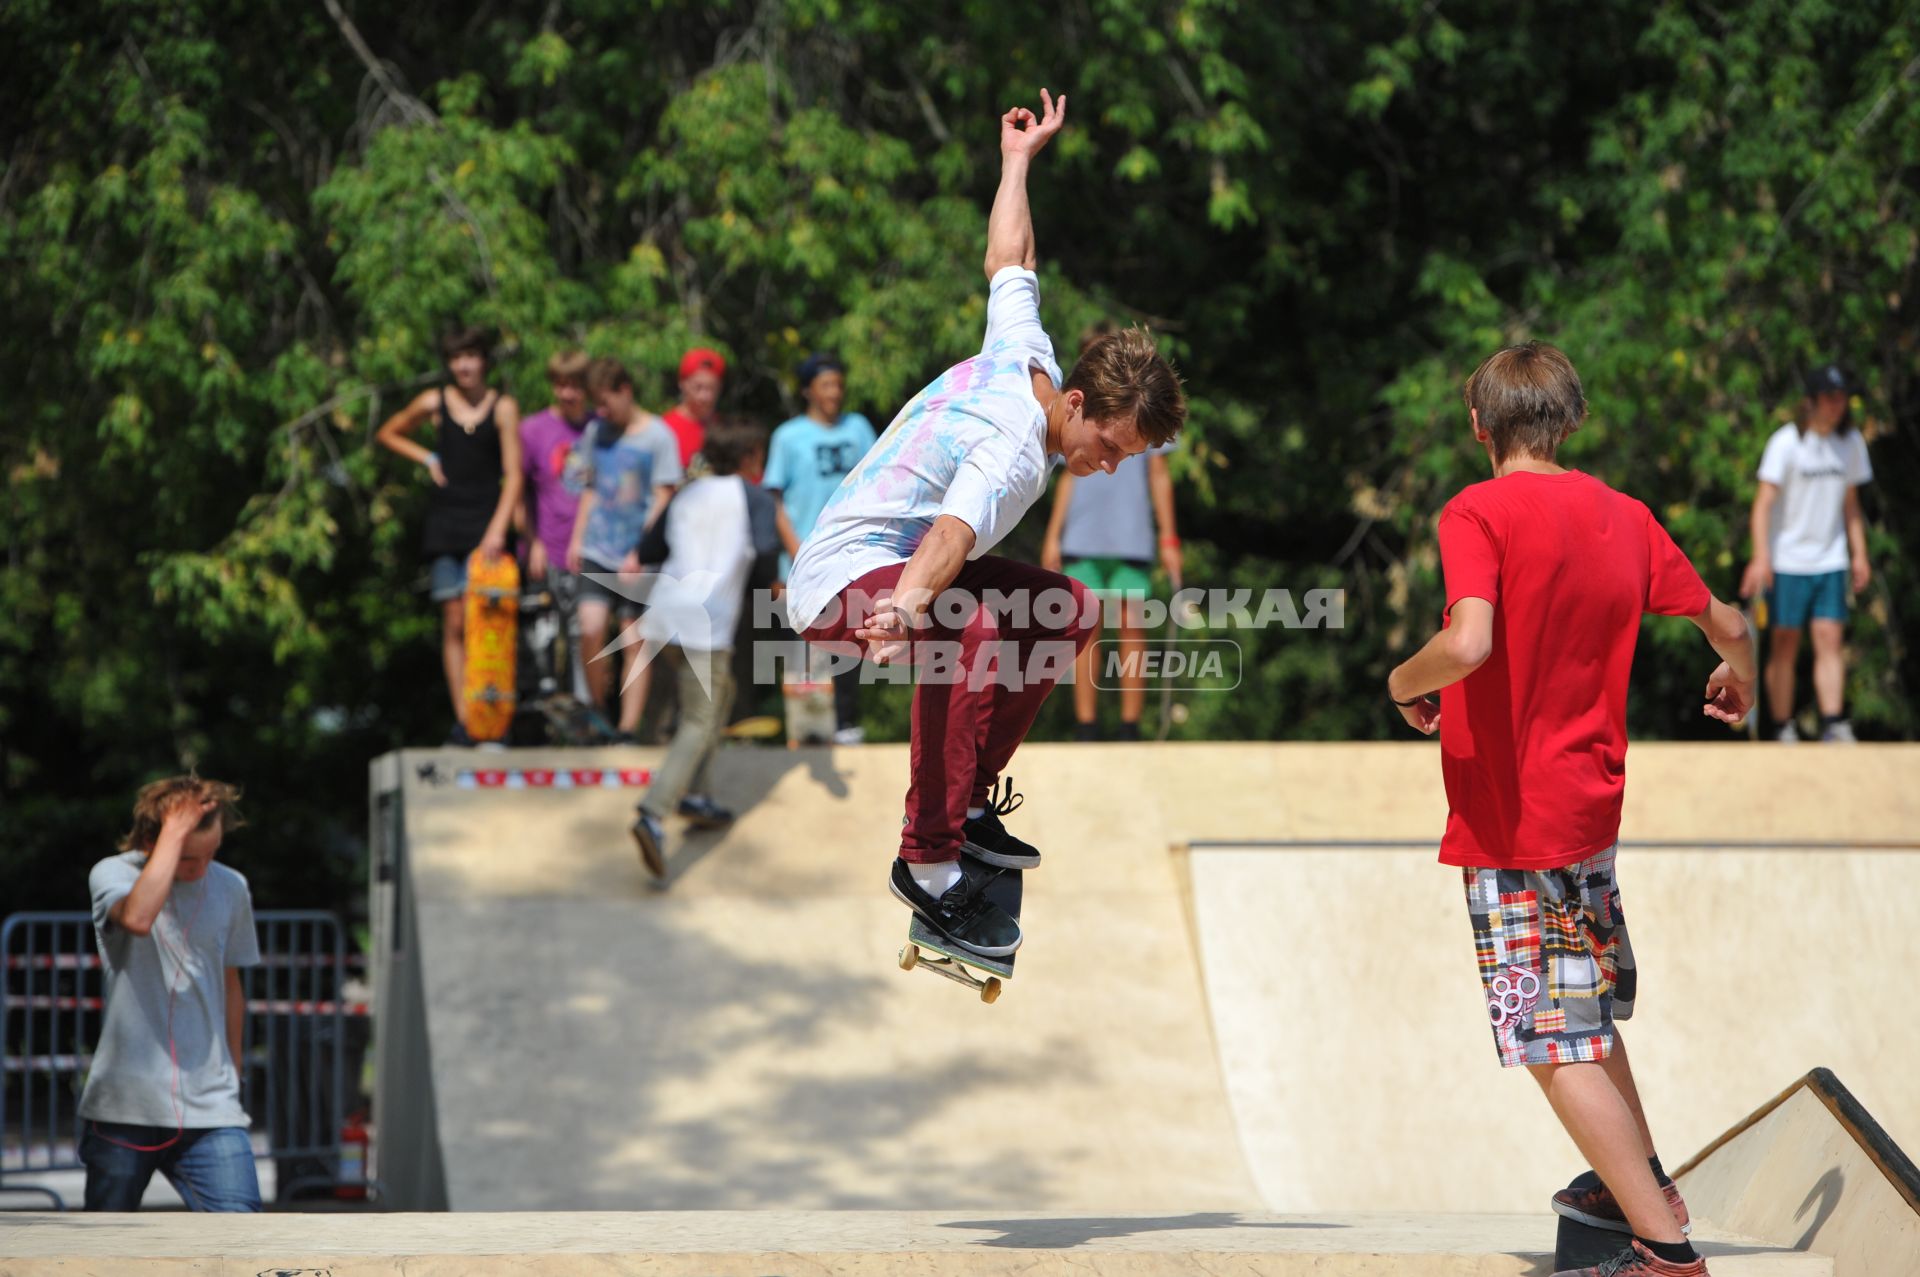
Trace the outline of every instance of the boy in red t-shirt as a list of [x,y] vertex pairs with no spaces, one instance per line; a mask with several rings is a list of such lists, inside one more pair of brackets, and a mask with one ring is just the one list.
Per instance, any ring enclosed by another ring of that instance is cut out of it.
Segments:
[[[1448,610],[1444,629],[1390,675],[1389,694],[1416,730],[1441,734],[1442,769],[1450,807],[1439,859],[1461,868],[1496,1045],[1503,1065],[1528,1067],[1601,1183],[1555,1195],[1555,1212],[1632,1236],[1607,1272],[1624,1277],[1704,1277],[1708,1269],[1684,1237],[1690,1226],[1681,1196],[1661,1169],[1615,1021],[1630,1017],[1637,979],[1613,867],[1624,787],[1627,687],[1642,613],[1689,617],[1724,660],[1706,682],[1705,715],[1738,726],[1752,706],[1757,672],[1751,638],[1740,612],[1715,598],[1645,505],[1553,460],[1558,447],[1584,420],[1587,407],[1576,371],[1556,347],[1533,342],[1499,351],[1474,373],[1464,387],[1475,439],[1487,451],[1495,477],[1467,488],[1446,505],[1437,523]],[[1598,1268],[1556,1277],[1593,1277]]]

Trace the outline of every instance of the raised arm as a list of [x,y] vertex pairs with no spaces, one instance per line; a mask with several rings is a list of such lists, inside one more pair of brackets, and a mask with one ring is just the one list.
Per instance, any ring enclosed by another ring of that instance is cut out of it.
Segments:
[[218,803],[197,801],[180,795],[167,809],[160,832],[134,885],[128,895],[113,905],[108,914],[109,920],[135,936],[148,936],[167,901],[186,839],[207,815],[218,810]]
[[1066,94],[1054,99],[1044,87],[1041,91],[1042,113],[1038,118],[1026,107],[1011,108],[1001,119],[1002,176],[990,215],[984,268],[989,281],[1006,266],[1019,266],[1030,270],[1036,267],[1034,236],[1026,188],[1027,171],[1033,159],[1065,122]]

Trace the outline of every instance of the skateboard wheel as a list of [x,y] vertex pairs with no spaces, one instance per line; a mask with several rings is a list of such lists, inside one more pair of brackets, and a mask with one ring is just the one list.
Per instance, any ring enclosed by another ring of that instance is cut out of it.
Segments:
[[980,997],[983,1002],[991,1004],[997,1000],[1002,990],[1002,983],[998,977],[989,977],[982,985],[980,991]]
[[901,949],[898,956],[899,965],[902,970],[912,970],[917,964],[920,956],[920,952],[917,946],[910,943]]

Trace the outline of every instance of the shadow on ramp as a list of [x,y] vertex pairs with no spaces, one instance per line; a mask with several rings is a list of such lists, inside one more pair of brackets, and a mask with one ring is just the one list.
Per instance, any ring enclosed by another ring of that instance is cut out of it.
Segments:
[[955,1221],[941,1224],[945,1228],[1000,1232],[1000,1237],[977,1240],[976,1245],[1021,1249],[1073,1249],[1101,1239],[1121,1238],[1147,1233],[1235,1229],[1305,1230],[1343,1228],[1347,1225],[1301,1221],[1253,1220],[1237,1212],[1200,1212],[1177,1216],[1153,1217],[1080,1217]]

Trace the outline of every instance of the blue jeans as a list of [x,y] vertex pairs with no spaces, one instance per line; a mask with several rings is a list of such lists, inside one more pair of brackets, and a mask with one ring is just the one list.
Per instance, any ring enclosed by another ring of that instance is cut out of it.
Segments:
[[85,1209],[89,1211],[136,1212],[154,1171],[161,1171],[192,1210],[212,1212],[260,1212],[262,1208],[253,1151],[245,1130],[238,1127],[188,1129],[166,1148],[142,1152],[128,1145],[151,1150],[174,1139],[175,1130],[168,1128],[85,1121],[79,1152],[86,1169]]

